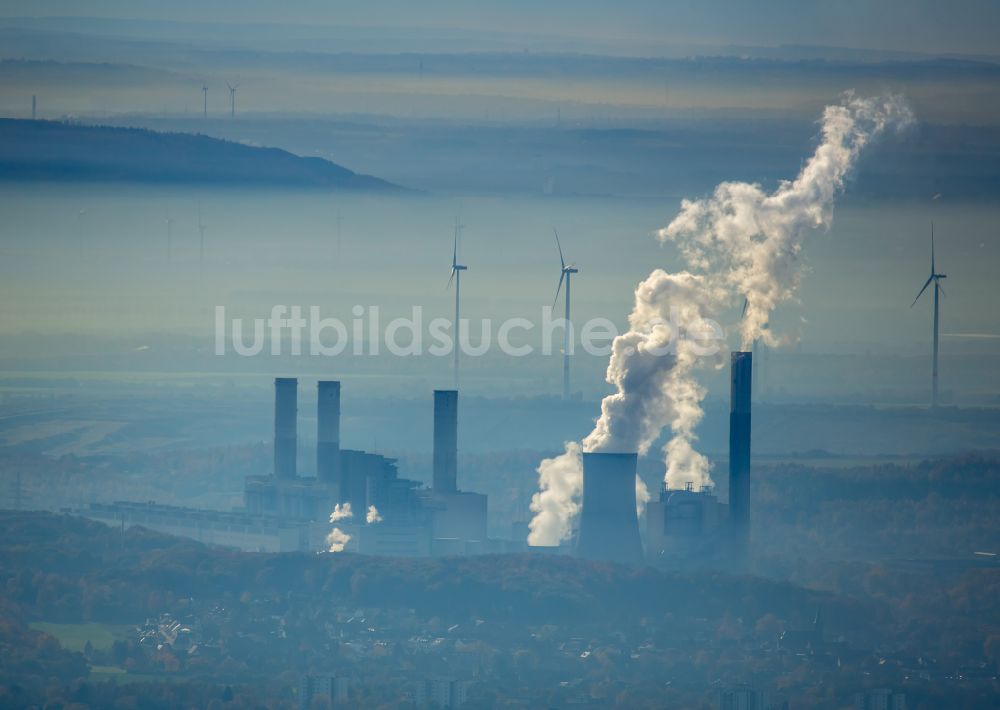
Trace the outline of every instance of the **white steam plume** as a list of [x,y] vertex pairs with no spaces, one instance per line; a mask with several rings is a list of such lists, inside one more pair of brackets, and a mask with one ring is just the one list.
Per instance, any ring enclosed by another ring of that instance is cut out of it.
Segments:
[[695,429],[702,416],[701,402],[706,390],[694,379],[694,371],[706,355],[716,354],[723,334],[706,315],[724,302],[725,293],[712,285],[705,277],[685,272],[670,274],[658,269],[636,287],[634,308],[629,317],[629,330],[615,339],[605,379],[618,390],[602,400],[601,414],[592,432],[583,441],[586,451],[637,452],[644,456],[665,426],[670,425],[674,437],[666,446],[668,484],[690,482],[703,486],[710,482],[708,459],[694,450]]
[[[774,343],[774,335],[765,328],[773,308],[794,295],[800,276],[797,260],[803,237],[811,229],[830,226],[833,201],[862,148],[889,125],[903,125],[913,119],[908,108],[899,97],[860,99],[848,92],[842,104],[827,107],[823,114],[821,143],[794,181],[783,181],[775,192],[767,195],[758,185],[731,182],[719,184],[711,198],[697,201],[683,200],[680,215],[657,235],[663,241],[677,242],[690,270],[672,275],[658,269],[637,287],[628,332],[615,338],[606,378],[618,390],[604,399],[595,429],[583,440],[583,451],[646,452],[667,425],[673,436],[665,446],[667,487],[678,488],[687,482],[703,485],[711,483],[709,460],[695,449],[695,428],[703,416],[701,403],[706,392],[693,375],[712,338],[722,339],[707,316],[741,295],[748,303],[740,331],[744,349],[757,338]],[[538,467],[539,491],[532,497],[529,545],[554,545],[569,537],[582,490],[581,446],[571,441],[562,455],[542,461]],[[649,496],[637,482],[637,502]],[[664,355],[661,348],[669,343],[674,346]]]
[[383,521],[383,518],[379,512],[375,505],[370,505],[367,510],[366,517],[366,524],[373,524],[378,523]]
[[766,193],[759,185],[740,182],[719,183],[711,197],[695,201],[683,200],[679,215],[658,234],[660,240],[676,242],[691,269],[709,273],[734,295],[744,298],[747,309],[740,325],[742,348],[747,350],[757,338],[775,346],[779,340],[766,326],[774,307],[794,296],[802,276],[798,259],[804,237],[813,229],[830,227],[835,196],[843,189],[845,179],[865,145],[890,126],[901,127],[912,121],[912,112],[899,96],[859,98],[849,91],[841,104],[825,107],[822,120],[821,143],[793,181],[782,181],[774,192]]
[[[328,547],[328,551],[334,553],[343,551],[351,539],[351,535],[343,531],[338,527],[334,527],[326,538],[326,543]],[[329,518],[329,522],[334,523],[346,520],[350,520],[353,516],[350,502],[336,504]]]
[[329,518],[329,522],[334,523],[343,520],[347,520],[353,518],[353,514],[350,503],[347,502],[342,504],[336,504],[334,509]]
[[542,460],[537,469],[540,490],[533,495],[530,508],[535,514],[529,525],[528,544],[533,545],[552,546],[569,537],[573,520],[579,512],[579,498],[582,492],[582,472],[581,445],[576,442],[567,442],[563,453],[553,458]]
[[[705,318],[704,313],[721,300],[722,294],[714,291],[703,277],[686,273],[670,274],[658,269],[637,287],[628,331],[614,340],[606,378],[618,390],[602,400],[602,412],[592,432],[579,444],[570,441],[562,455],[542,461],[538,468],[540,490],[532,498],[531,510],[536,514],[529,526],[529,545],[556,545],[570,535],[582,488],[582,452],[637,452],[643,456],[667,423],[672,427],[678,444],[674,444],[674,475],[700,484],[709,481],[707,459],[693,450],[694,429],[701,417],[700,402],[705,392],[693,378],[692,371],[701,356],[711,352],[711,339],[721,337]],[[637,509],[641,515],[650,497],[642,480],[636,477]]]
[[329,552],[334,553],[342,552],[353,537],[336,527],[331,530],[326,538],[326,542]]

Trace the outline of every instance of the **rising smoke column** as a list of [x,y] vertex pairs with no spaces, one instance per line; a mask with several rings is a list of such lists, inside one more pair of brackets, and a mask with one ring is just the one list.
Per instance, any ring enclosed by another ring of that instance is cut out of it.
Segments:
[[[328,547],[328,551],[332,553],[342,552],[353,537],[338,527],[334,527],[325,539]],[[329,518],[329,522],[333,523],[353,519],[353,513],[349,502],[336,504]]]
[[724,302],[725,294],[701,276],[685,272],[671,275],[658,268],[637,286],[628,331],[614,340],[605,380],[618,390],[602,400],[601,414],[592,432],[583,441],[584,450],[595,452],[637,452],[644,456],[665,425],[670,426],[678,443],[674,447],[675,474],[697,483],[707,480],[708,461],[693,450],[694,430],[702,415],[700,404],[706,391],[692,376],[702,357],[717,352],[716,342],[723,335],[705,315]]
[[[569,442],[563,455],[543,460],[538,468],[540,489],[532,498],[531,510],[536,514],[530,524],[529,544],[553,546],[569,536],[573,519],[578,512],[582,485],[581,452],[637,452],[643,456],[668,423],[675,436],[668,448],[673,454],[668,470],[674,478],[699,483],[708,481],[708,460],[693,449],[694,429],[701,418],[700,402],[705,392],[691,374],[702,356],[712,352],[712,339],[720,337],[704,314],[724,301],[724,293],[711,286],[704,277],[684,272],[671,275],[658,268],[637,287],[627,333],[615,337],[605,379],[618,390],[604,398],[594,429],[580,444]],[[641,512],[650,496],[644,484],[637,476],[636,500]]]
[[[595,429],[583,440],[583,451],[646,451],[668,425],[673,435],[664,448],[667,486],[674,489],[689,481],[703,485],[711,482],[708,459],[694,449],[695,429],[703,415],[701,403],[706,393],[693,374],[707,348],[708,313],[715,313],[739,295],[746,299],[747,309],[740,331],[744,350],[757,338],[774,343],[774,336],[766,327],[772,309],[795,294],[800,278],[798,256],[803,237],[812,229],[830,226],[833,202],[862,148],[889,125],[903,125],[913,119],[908,108],[899,97],[861,99],[848,92],[841,104],[827,107],[822,118],[821,143],[794,181],[782,181],[775,192],[767,195],[759,185],[734,182],[721,183],[710,198],[696,201],[683,200],[680,214],[657,236],[678,244],[690,270],[673,275],[657,269],[637,287],[628,332],[615,338],[606,378],[618,391],[604,398]],[[562,455],[542,461],[538,467],[539,491],[532,497],[529,545],[556,545],[569,536],[582,492],[580,445],[570,442]],[[637,478],[637,495],[640,501],[649,496]],[[672,342],[673,347],[663,354],[663,345]]]
[[326,538],[326,543],[328,547],[328,552],[335,553],[342,552],[353,537],[346,533],[339,528],[335,527],[331,531]]
[[334,523],[343,520],[347,520],[353,518],[353,513],[350,502],[346,502],[342,504],[337,503],[329,518],[329,522]]
[[[334,553],[343,551],[353,536],[335,526],[326,537],[328,551]],[[354,515],[350,502],[341,504],[337,503],[329,518],[330,523],[335,523],[353,519]],[[366,512],[365,519],[366,524],[371,525],[383,522],[383,517],[375,505],[369,505]]]
[[691,269],[709,273],[734,294],[745,299],[746,310],[740,325],[742,349],[747,350],[757,338],[772,346],[778,344],[778,338],[766,327],[773,308],[794,296],[801,279],[799,255],[804,237],[816,228],[828,229],[832,221],[834,200],[863,147],[889,126],[901,127],[912,121],[911,111],[899,96],[859,98],[848,92],[842,104],[829,106],[824,110],[820,145],[793,181],[782,181],[774,192],[767,194],[759,185],[740,182],[719,183],[711,197],[695,201],[683,200],[680,213],[668,226],[658,232],[659,240],[675,242]]
[[528,544],[533,545],[557,545],[570,535],[572,522],[579,512],[580,506],[579,500],[582,493],[582,448],[578,442],[567,442],[563,453],[553,458],[543,459],[537,469],[539,480],[539,491],[533,495],[530,508],[535,514],[529,524]]

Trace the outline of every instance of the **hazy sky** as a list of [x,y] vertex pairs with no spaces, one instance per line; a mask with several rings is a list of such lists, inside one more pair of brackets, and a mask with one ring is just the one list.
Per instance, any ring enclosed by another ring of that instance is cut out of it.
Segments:
[[266,0],[175,0],[169,3],[150,0],[7,0],[0,8],[0,16],[84,16],[200,22],[245,22],[359,25],[490,30],[593,39],[602,42],[638,43],[652,49],[659,43],[760,45],[813,44],[888,50],[999,54],[1000,3],[989,0],[968,0],[945,3],[938,0],[841,0],[837,2],[801,2],[797,0],[685,0],[677,3],[660,0],[626,0],[614,3],[591,0],[508,0],[504,3],[463,0],[380,0],[373,2],[334,0],[291,0],[283,3]]
[[[224,0],[209,2],[9,0],[1,4],[0,115],[27,118],[37,97],[37,115],[197,133],[323,158],[430,193],[425,199],[384,198],[332,200],[322,194],[148,187],[126,190],[99,185],[0,185],[1,330],[4,334],[51,333],[210,335],[215,304],[254,318],[274,304],[377,305],[393,317],[418,304],[434,314],[450,314],[452,293],[445,289],[453,218],[466,223],[462,255],[472,272],[462,280],[464,311],[470,318],[532,315],[553,299],[556,258],[550,230],[557,225],[582,273],[574,283],[574,315],[625,320],[636,282],[654,268],[681,269],[676,253],[657,246],[650,234],[673,219],[681,197],[700,197],[721,180],[775,181],[793,176],[814,147],[818,115],[847,88],[863,94],[904,93],[919,119],[914,129],[874,147],[851,181],[829,234],[814,234],[805,253],[810,271],[797,303],[786,304],[775,318],[805,352],[928,354],[930,302],[908,306],[926,276],[929,221],[937,221],[939,261],[948,272],[944,358],[972,357],[991,366],[1000,337],[995,280],[1000,101],[996,62],[896,61],[892,51],[1000,55],[994,29],[1000,26],[1000,3],[884,0],[830,3],[630,0],[613,4],[584,0],[481,2],[380,0],[375,2]],[[592,395],[603,393],[605,361],[580,362],[578,387]],[[855,48],[869,52],[740,49],[783,44]],[[205,272],[199,269],[198,215],[208,223]],[[866,381],[855,372],[846,392],[866,388],[883,374],[872,370]],[[735,57],[646,61],[635,55],[675,57],[701,53]],[[974,382],[980,373],[965,362],[948,368]],[[163,257],[168,218],[175,251],[169,262]],[[634,55],[627,59],[548,53],[581,52]],[[924,368],[899,386],[925,387]],[[235,112],[229,103],[228,81],[240,84]],[[851,58],[843,62],[802,62],[812,56]],[[523,369],[530,388],[541,374]],[[966,388],[993,392],[993,381]],[[13,22],[24,17],[63,19]]]

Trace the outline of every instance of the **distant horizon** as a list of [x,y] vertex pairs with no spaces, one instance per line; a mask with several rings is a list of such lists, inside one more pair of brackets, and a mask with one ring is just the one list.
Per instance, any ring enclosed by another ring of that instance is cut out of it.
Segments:
[[[380,27],[418,32],[429,31],[509,33],[621,46],[677,43],[769,47],[792,44],[941,54],[952,52],[996,55],[999,51],[993,29],[999,24],[1000,10],[988,0],[973,0],[945,5],[933,0],[885,0],[875,5],[855,0],[833,6],[814,6],[783,0],[770,0],[750,6],[734,0],[713,0],[685,7],[647,0],[633,0],[615,5],[614,11],[595,2],[552,2],[541,5],[523,0],[494,5],[480,4],[474,9],[456,0],[432,0],[422,5],[420,14],[412,12],[412,4],[395,0],[380,3],[378,10],[353,3],[331,3],[307,0],[284,3],[281,13],[262,0],[217,3],[210,6],[185,0],[173,3],[168,8],[159,3],[113,0],[89,1],[87,14],[79,14],[79,3],[72,0],[48,0],[44,4],[14,0],[0,10],[4,18],[88,18],[129,22],[174,22],[192,25],[209,23],[234,26],[307,27],[311,30],[324,26]],[[397,19],[392,23],[384,23],[386,13]],[[864,22],[855,20],[863,12]]]

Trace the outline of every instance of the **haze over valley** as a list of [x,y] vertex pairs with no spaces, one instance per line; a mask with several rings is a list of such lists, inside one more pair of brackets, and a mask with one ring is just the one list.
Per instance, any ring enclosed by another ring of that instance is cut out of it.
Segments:
[[0,520],[0,608],[9,622],[0,633],[0,704],[4,707],[407,707],[988,708],[999,698],[1000,297],[1000,13],[990,2],[764,3],[554,2],[463,3],[191,2],[15,0],[0,7]]

